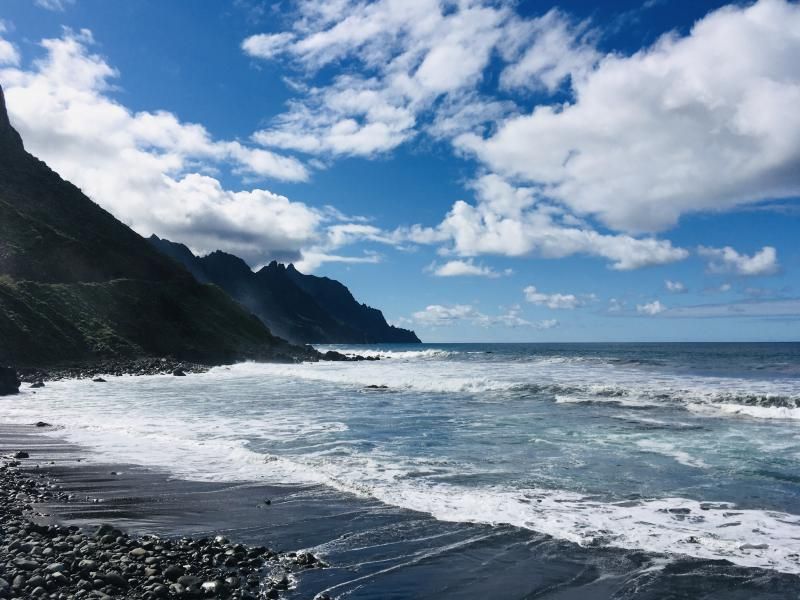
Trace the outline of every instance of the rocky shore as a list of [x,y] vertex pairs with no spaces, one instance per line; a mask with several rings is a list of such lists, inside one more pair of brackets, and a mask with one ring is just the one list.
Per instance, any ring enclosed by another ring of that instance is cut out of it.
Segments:
[[33,384],[44,381],[52,381],[64,379],[94,379],[101,376],[181,374],[200,373],[209,370],[213,365],[202,364],[178,360],[170,358],[139,358],[130,360],[120,359],[111,359],[79,364],[48,367],[25,367],[17,369],[19,379],[24,383]]
[[[40,382],[67,379],[93,379],[103,376],[140,375],[157,375],[170,374],[178,376],[205,372],[217,365],[185,361],[167,357],[156,358],[145,357],[128,359],[111,359],[44,367],[23,367],[15,369],[11,367],[0,367],[0,395],[4,395],[2,389],[7,389],[6,394],[17,393],[11,390],[16,375],[22,383],[35,384]],[[371,361],[380,360],[379,357],[344,354],[335,351],[319,352],[309,346],[304,360],[313,362],[320,361],[348,362],[355,361]],[[297,362],[298,358],[286,357],[285,361],[276,359],[276,362]]]
[[92,527],[66,526],[53,522],[40,512],[43,502],[69,502],[72,498],[43,473],[24,466],[31,458],[28,452],[21,450],[0,459],[0,599],[48,598],[60,600],[106,598],[154,599],[159,598],[201,598],[276,599],[291,588],[294,573],[326,566],[312,553],[278,553],[267,548],[235,544],[222,537],[168,539],[151,535],[131,536],[110,524],[98,524]]

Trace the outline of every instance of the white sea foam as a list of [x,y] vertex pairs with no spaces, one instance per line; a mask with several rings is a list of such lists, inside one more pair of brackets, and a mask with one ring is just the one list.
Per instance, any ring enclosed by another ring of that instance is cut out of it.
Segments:
[[366,357],[399,360],[413,360],[442,358],[456,355],[460,352],[442,349],[428,348],[421,350],[387,350],[372,348],[356,347],[333,345],[331,346],[320,346],[319,350],[323,352],[329,350],[333,350],[349,356],[356,356],[358,355]]
[[[27,391],[4,407],[4,419],[27,423],[43,419],[65,427],[53,433],[97,450],[98,458],[162,467],[180,476],[197,479],[321,484],[430,514],[441,520],[512,524],[585,545],[599,545],[728,560],[740,565],[800,574],[800,516],[767,510],[742,510],[675,497],[617,503],[610,500],[540,485],[493,485],[504,472],[484,463],[503,459],[504,448],[492,446],[496,433],[515,424],[504,420],[497,430],[482,428],[494,401],[504,415],[517,415],[519,398],[526,398],[526,411],[548,410],[556,416],[582,407],[554,405],[551,400],[591,402],[590,410],[627,415],[643,405],[681,411],[685,408],[715,416],[729,416],[726,411],[763,409],[770,414],[743,414],[768,422],[798,409],[726,402],[721,399],[767,395],[792,397],[792,383],[645,374],[641,370],[577,365],[573,362],[466,360],[431,355],[371,362],[288,365],[239,364],[188,377],[111,377],[102,385],[84,381],[52,382],[35,395]],[[448,428],[421,431],[411,448],[423,447],[427,437],[465,435],[487,446],[481,460],[471,462],[449,455],[445,445],[431,455],[411,454],[407,447],[394,445],[397,426],[431,418],[440,419]],[[680,465],[702,470],[715,462],[695,453],[692,446],[667,438],[632,436],[625,431],[598,441],[599,448],[622,448],[628,461],[639,451],[667,456]],[[548,425],[540,429],[522,429],[519,443],[536,444],[536,453],[568,453],[568,436]],[[364,417],[388,407],[380,436],[362,430]],[[690,420],[707,421],[688,412],[666,412],[650,420],[662,424]],[[366,385],[386,385],[409,394],[360,393]],[[450,484],[462,475],[471,475],[476,485]],[[463,394],[471,394],[475,415],[467,412]],[[567,482],[552,476],[556,486],[565,487]],[[786,439],[773,441],[796,450]],[[525,424],[532,428],[540,414]]]
[[708,465],[702,459],[694,457],[687,452],[678,448],[672,443],[664,441],[648,440],[637,440],[636,445],[644,451],[658,454],[672,458],[681,464],[692,467],[699,468],[708,468]]
[[438,360],[449,353],[443,350],[426,350],[417,352],[397,352],[408,359],[346,363],[310,363],[295,365],[269,365],[253,363],[243,363],[227,369],[237,375],[266,376],[324,382],[357,388],[372,386],[387,386],[394,390],[412,390],[421,392],[486,394],[491,401],[493,393],[538,391],[563,404],[592,403],[644,408],[651,407],[679,407],[710,416],[741,416],[763,419],[800,419],[800,394],[795,380],[779,381],[679,375],[647,372],[637,368],[582,364],[550,358],[516,362]]
[[[263,481],[323,484],[356,495],[373,497],[385,503],[430,514],[439,520],[514,525],[582,545],[597,545],[714,559],[726,559],[738,565],[800,574],[800,516],[761,510],[738,510],[724,503],[711,506],[681,497],[622,503],[609,502],[567,491],[496,486],[477,488],[430,483],[409,477],[409,465],[365,456],[331,458],[324,453],[292,459],[250,451],[245,440],[225,439],[195,440],[185,428],[180,435],[169,434],[168,427],[158,433],[141,431],[136,423],[106,427],[68,427],[59,434],[100,451],[103,458],[161,466],[186,477],[204,480]],[[680,452],[645,444],[648,450],[657,450],[689,464],[695,461]],[[436,465],[415,464],[418,470]]]

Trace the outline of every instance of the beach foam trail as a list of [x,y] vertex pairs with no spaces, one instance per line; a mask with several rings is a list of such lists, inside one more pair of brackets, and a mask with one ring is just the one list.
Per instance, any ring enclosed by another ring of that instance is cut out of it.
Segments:
[[[712,376],[615,363],[591,357],[504,355],[425,347],[411,352],[395,349],[390,359],[373,362],[279,365],[246,363],[187,377],[109,377],[106,384],[78,381],[52,382],[35,394],[29,389],[4,408],[5,418],[18,422],[46,420],[62,427],[54,433],[97,451],[98,458],[156,466],[190,479],[319,484],[431,515],[440,520],[514,525],[589,547],[612,547],[724,560],[743,566],[800,574],[800,504],[796,474],[800,468],[800,441],[793,416],[728,413],[726,408],[791,412],[798,380]],[[365,389],[369,385],[388,385],[388,390]]]

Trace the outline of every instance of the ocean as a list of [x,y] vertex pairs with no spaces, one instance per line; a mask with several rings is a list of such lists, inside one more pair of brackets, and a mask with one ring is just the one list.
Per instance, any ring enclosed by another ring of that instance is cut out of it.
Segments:
[[[63,380],[2,403],[3,420],[22,423],[43,420],[59,425],[52,433],[93,450],[95,459],[153,466],[189,480],[291,484],[368,506],[379,519],[341,520],[341,530],[319,539],[314,548],[332,563],[348,564],[325,583],[335,598],[474,597],[457,586],[436,585],[436,568],[426,566],[424,583],[414,566],[435,556],[441,569],[495,572],[514,564],[513,584],[503,583],[507,595],[482,586],[481,597],[614,598],[692,598],[703,589],[703,597],[782,598],[800,590],[800,343],[652,344],[455,344],[332,346],[321,348],[381,357],[380,361],[289,365],[242,363],[183,378],[169,376],[109,377],[107,384]],[[524,574],[523,555],[532,569],[539,569],[543,587],[516,585]],[[504,551],[520,545],[519,559],[497,565],[498,542]],[[544,577],[561,571],[556,584]],[[462,556],[447,564],[446,553]]]

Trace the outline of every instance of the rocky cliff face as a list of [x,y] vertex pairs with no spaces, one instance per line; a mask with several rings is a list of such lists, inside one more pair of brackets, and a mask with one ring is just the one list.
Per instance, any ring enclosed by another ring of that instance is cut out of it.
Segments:
[[102,357],[170,356],[203,362],[225,362],[242,358],[304,357],[308,352],[273,336],[264,324],[215,286],[199,284],[190,273],[154,248],[147,241],[89,199],[81,191],[24,150],[22,140],[9,121],[3,94],[0,88],[0,363],[35,366],[68,361],[84,361]]
[[186,246],[152,236],[149,241],[161,251],[184,265],[199,280],[216,284],[256,315],[276,334],[296,343],[420,343],[418,337],[411,331],[388,325],[381,311],[356,301],[346,286],[332,279],[302,274],[291,265],[287,266],[273,262],[254,273],[244,261],[232,255],[217,251],[203,257],[195,257]]

